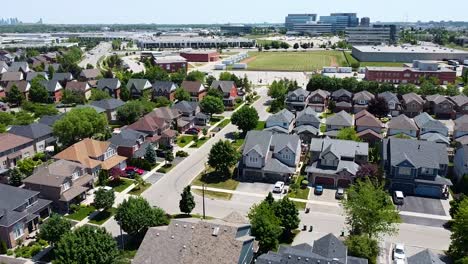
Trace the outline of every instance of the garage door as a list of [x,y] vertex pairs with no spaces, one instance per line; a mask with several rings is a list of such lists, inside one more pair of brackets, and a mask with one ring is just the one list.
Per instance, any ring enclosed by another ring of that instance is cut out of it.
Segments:
[[334,180],[333,178],[321,177],[316,177],[315,180],[314,184],[316,185],[320,185],[330,187],[334,187]]
[[345,179],[339,179],[338,182],[338,187],[342,187],[345,188],[349,187],[350,183],[350,181]]
[[392,190],[395,191],[402,191],[405,195],[409,194],[413,194],[414,190],[414,186],[413,184],[401,183],[392,183]]
[[441,193],[441,188],[436,186],[424,185],[419,185],[414,189],[415,195],[429,197],[440,198],[442,194]]

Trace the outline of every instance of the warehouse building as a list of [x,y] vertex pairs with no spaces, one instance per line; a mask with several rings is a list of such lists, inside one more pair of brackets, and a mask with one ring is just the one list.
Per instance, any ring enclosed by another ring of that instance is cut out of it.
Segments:
[[209,62],[218,61],[220,57],[220,54],[215,50],[190,50],[186,51],[180,52],[180,56],[186,59],[187,61],[192,62]]
[[435,46],[419,46],[404,45],[400,46],[354,46],[352,50],[352,54],[357,60],[365,62],[412,62],[416,60],[434,60],[439,61],[456,60],[462,62],[468,59],[468,52],[466,51],[443,47]]
[[154,49],[174,48],[178,49],[183,48],[206,48],[229,47],[233,48],[244,47],[255,47],[256,41],[251,39],[243,38],[224,38],[202,37],[171,36],[165,37],[152,37],[140,38],[137,43],[138,47],[144,49],[149,49],[156,48]]
[[222,34],[233,35],[251,34],[253,27],[251,26],[239,24],[226,24],[228,25],[224,25],[220,26],[220,30]]

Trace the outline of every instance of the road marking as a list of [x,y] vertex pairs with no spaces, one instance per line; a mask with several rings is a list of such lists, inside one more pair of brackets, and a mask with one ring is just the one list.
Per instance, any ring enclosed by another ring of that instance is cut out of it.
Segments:
[[419,213],[404,211],[400,211],[399,213],[400,215],[411,216],[417,217],[434,219],[441,220],[446,220],[448,221],[452,219],[450,216],[445,216],[429,214]]

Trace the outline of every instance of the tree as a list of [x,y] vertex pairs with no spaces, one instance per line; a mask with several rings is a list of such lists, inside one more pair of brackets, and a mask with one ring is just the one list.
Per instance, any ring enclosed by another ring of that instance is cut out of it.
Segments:
[[108,99],[111,98],[111,97],[108,92],[95,88],[91,90],[91,94],[90,99],[92,101],[99,101],[104,99]]
[[9,184],[13,186],[18,187],[22,185],[23,184],[22,181],[24,179],[24,175],[18,170],[20,169],[14,168],[10,170],[9,175]]
[[264,200],[265,202],[271,205],[275,202],[275,200],[272,194],[272,192],[269,192],[267,196]]
[[62,96],[61,102],[65,104],[85,104],[86,102],[85,94],[81,91],[78,91],[64,90]]
[[171,149],[171,151],[167,151],[164,156],[166,162],[170,164],[174,159],[174,155],[172,151]]
[[281,223],[280,224],[284,229],[284,230],[287,234],[291,234],[291,231],[298,228],[299,226],[300,221],[299,216],[299,212],[296,206],[293,201],[292,201],[286,196],[280,200],[274,205],[274,209],[276,214],[279,218]]
[[183,69],[180,70],[176,72],[171,74],[170,76],[170,80],[179,86],[181,85],[181,84],[184,80],[186,76],[186,71]]
[[130,91],[126,86],[122,86],[120,90],[121,90],[120,93],[120,99],[124,101],[127,101],[131,99],[131,96]]
[[186,214],[190,214],[195,207],[195,201],[193,196],[191,192],[191,188],[189,184],[188,186],[185,187],[181,195],[181,199],[179,202],[179,207],[180,211]]
[[239,154],[235,148],[230,141],[226,140],[220,140],[212,146],[208,158],[208,165],[215,169],[219,173],[224,176],[228,176],[230,167],[234,166],[237,162],[239,158]]
[[379,249],[378,240],[373,239],[366,236],[352,235],[345,240],[345,243],[348,248],[348,254],[355,257],[368,259],[370,264],[377,264],[377,258],[379,253]]
[[205,80],[208,87],[211,87],[212,83],[217,80],[216,79],[214,76],[210,75],[205,79],[207,80]]
[[395,224],[400,223],[400,217],[382,184],[375,184],[368,180],[357,180],[347,191],[347,199],[341,201],[347,215],[346,219],[348,224],[351,228],[351,233],[354,235],[366,235],[370,238],[375,238],[382,234],[393,234],[397,231]]
[[21,103],[25,100],[24,95],[18,88],[16,85],[17,84],[13,84],[11,88],[6,97],[6,101],[11,104],[16,105],[21,105]]
[[129,101],[124,105],[118,108],[117,111],[117,118],[121,123],[126,124],[130,124],[135,122],[145,114],[145,110],[142,104],[137,101]]
[[361,165],[356,173],[356,178],[361,179],[369,179],[373,182],[377,181],[377,183],[381,181],[383,176],[380,170],[379,169],[378,165],[370,163],[366,163]]
[[296,51],[299,47],[299,44],[297,43],[296,42],[293,46],[293,47]]
[[205,79],[205,73],[196,70],[187,74],[186,79],[188,81],[198,81],[203,83]]
[[356,141],[360,142],[361,140],[357,135],[357,134],[353,127],[348,127],[340,129],[337,135],[337,139],[344,140],[349,140]]
[[191,97],[190,98],[190,93],[185,90],[184,88],[180,87],[176,89],[174,96],[175,99],[179,101],[189,101]]
[[54,213],[42,224],[39,233],[39,238],[44,240],[48,242],[52,245],[54,245],[59,242],[62,236],[70,232],[72,227],[71,222],[67,219],[59,215]]
[[109,178],[109,174],[108,171],[102,170],[100,170],[98,174],[98,180],[97,182],[99,186],[103,186],[107,184]]
[[385,117],[389,114],[389,110],[387,101],[382,97],[375,97],[369,101],[368,109],[369,113],[370,113],[377,117]]
[[17,167],[21,173],[27,177],[32,175],[34,171],[35,168],[43,162],[39,161],[35,161],[31,158],[25,158],[23,159],[18,161],[17,163]]
[[0,241],[0,254],[6,254],[8,250],[7,246],[5,241],[1,240]]
[[258,123],[259,117],[257,111],[254,107],[244,106],[243,107],[234,113],[233,114],[231,118],[231,122],[235,125],[245,134],[249,131],[255,129]]
[[116,242],[110,233],[109,233],[103,228],[101,228],[85,225],[75,229],[75,231],[64,234],[54,249],[55,260],[54,263],[67,264],[85,263],[104,264],[114,264],[119,254]]
[[144,158],[151,164],[156,164],[156,152],[154,148],[150,143],[146,148],[145,150],[145,154]]
[[209,114],[211,116],[214,114],[220,114],[224,112],[224,105],[222,99],[212,96],[208,95],[203,98],[200,103],[200,107],[202,112]]
[[448,84],[444,90],[444,95],[451,96],[455,96],[460,94],[460,92],[457,86],[453,84]]
[[42,76],[38,76],[31,81],[31,84],[29,93],[29,97],[30,101],[38,103],[49,103],[49,94],[47,90],[41,83],[44,79]]
[[213,88],[209,88],[207,92],[207,96],[210,96],[218,98],[222,100],[224,96],[222,92],[220,90]]
[[280,225],[281,221],[275,214],[275,212],[272,207],[272,206],[267,203],[263,202],[253,206],[250,210],[248,215],[252,228],[252,234],[259,242],[260,252],[267,252],[270,250],[275,250],[278,246],[279,242],[278,239],[282,232]]
[[169,220],[165,212],[161,209],[157,207],[151,207],[147,200],[141,197],[131,197],[125,200],[117,207],[115,218],[124,231],[133,236],[143,237],[149,227],[159,226],[168,224]]
[[59,113],[59,112],[55,106],[51,104],[45,104],[29,102],[24,102],[22,106],[22,109],[29,112],[33,113],[35,118],[37,118],[41,117],[45,115],[55,115]]
[[460,261],[457,263],[463,263],[461,259],[468,257],[468,198],[464,198],[458,206],[458,209],[453,220],[451,231],[452,232],[451,237],[452,241],[449,248],[449,255],[456,261]]
[[106,210],[112,207],[114,203],[115,199],[115,194],[113,190],[107,190],[103,188],[99,188],[95,193],[94,202],[94,206],[98,209],[102,209]]
[[55,70],[53,66],[51,65],[50,64],[47,70],[48,76],[50,81],[52,79],[55,73]]
[[59,142],[60,142],[65,146],[69,146],[83,139],[92,137],[99,134],[105,134],[107,130],[107,118],[103,115],[99,114],[92,108],[81,108],[79,109],[73,109],[69,112],[61,119],[56,122],[53,126],[54,135],[58,137]]
[[156,107],[164,107],[169,106],[171,105],[171,101],[165,97],[163,96],[159,96],[154,99],[155,104],[156,102]]

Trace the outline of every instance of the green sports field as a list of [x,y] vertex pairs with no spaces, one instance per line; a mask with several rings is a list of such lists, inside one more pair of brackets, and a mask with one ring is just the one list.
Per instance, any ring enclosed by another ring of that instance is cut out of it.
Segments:
[[269,71],[311,71],[321,69],[325,66],[347,66],[347,62],[342,51],[310,51],[308,52],[249,52],[250,57],[243,62],[248,64],[248,70]]

